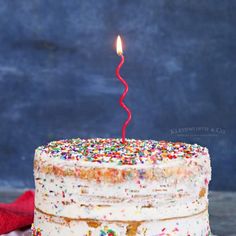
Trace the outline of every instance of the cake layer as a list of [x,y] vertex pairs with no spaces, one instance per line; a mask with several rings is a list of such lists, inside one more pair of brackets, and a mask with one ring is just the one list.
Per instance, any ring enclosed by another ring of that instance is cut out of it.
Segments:
[[159,142],[151,140],[128,140],[124,146],[119,139],[91,139],[86,140],[76,139],[73,140],[64,140],[50,143],[46,146],[39,147],[35,153],[34,170],[38,172],[52,174],[58,176],[73,176],[77,178],[90,181],[114,183],[119,183],[127,181],[148,180],[159,180],[167,177],[171,175],[180,177],[189,176],[193,173],[194,175],[205,176],[209,179],[211,173],[208,149],[195,144],[193,145],[183,143]]
[[39,231],[41,236],[79,236],[77,235],[84,236],[186,236],[206,236],[210,235],[210,230],[208,218],[208,212],[206,209],[198,214],[187,217],[183,217],[167,219],[163,220],[145,221],[97,221],[93,219],[81,219],[77,220],[55,216],[49,215],[35,209],[35,223],[33,229],[33,236],[37,236],[36,232]]
[[68,177],[51,175],[38,172],[35,173],[36,181],[36,189],[35,204],[37,208],[49,214],[73,218],[86,218],[114,220],[141,220],[162,219],[172,217],[178,217],[195,214],[201,211],[207,207],[208,203],[206,194],[208,187],[205,183],[205,176],[199,177],[194,175],[177,178],[180,176],[172,176],[155,181],[142,180],[138,182],[129,181],[117,184],[103,183],[81,180],[74,177]]

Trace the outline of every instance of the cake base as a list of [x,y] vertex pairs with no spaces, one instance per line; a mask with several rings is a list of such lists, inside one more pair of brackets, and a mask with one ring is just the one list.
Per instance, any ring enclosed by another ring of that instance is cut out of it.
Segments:
[[196,144],[175,143],[163,141],[127,139],[127,143],[123,145],[120,139],[80,139],[64,140],[52,142],[36,149],[34,162],[35,190],[35,214],[33,230],[33,235],[38,236],[206,236],[210,235],[210,230],[208,218],[208,186],[211,176],[210,157],[207,149]]
[[55,236],[55,234],[58,236],[128,236],[195,236],[207,236],[211,235],[210,230],[208,218],[208,211],[207,209],[197,214],[189,216],[159,220],[145,221],[112,221],[88,219],[71,219],[62,217],[54,216],[47,214],[39,210],[35,209],[35,224],[33,227],[33,236]]

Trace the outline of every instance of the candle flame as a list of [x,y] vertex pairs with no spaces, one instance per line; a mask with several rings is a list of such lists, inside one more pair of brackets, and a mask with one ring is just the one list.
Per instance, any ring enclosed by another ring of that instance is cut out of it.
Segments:
[[122,41],[120,36],[118,34],[116,44],[116,50],[118,55],[121,56],[123,54],[122,45]]

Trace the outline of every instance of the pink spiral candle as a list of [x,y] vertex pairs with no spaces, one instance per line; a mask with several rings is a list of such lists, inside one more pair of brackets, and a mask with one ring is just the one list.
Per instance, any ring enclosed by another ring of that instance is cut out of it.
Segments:
[[122,44],[120,36],[118,36],[117,39],[117,43],[116,50],[117,48],[117,53],[121,58],[121,60],[119,64],[116,69],[116,74],[117,78],[121,81],[125,88],[124,91],[121,96],[119,100],[120,105],[125,111],[126,109],[127,115],[128,113],[128,117],[127,119],[122,127],[122,141],[123,145],[125,143],[126,133],[126,129],[128,125],[131,120],[132,116],[130,109],[125,105],[123,101],[126,96],[128,92],[129,87],[128,86],[127,82],[120,76],[120,70],[122,66],[124,63],[124,57],[122,48]]

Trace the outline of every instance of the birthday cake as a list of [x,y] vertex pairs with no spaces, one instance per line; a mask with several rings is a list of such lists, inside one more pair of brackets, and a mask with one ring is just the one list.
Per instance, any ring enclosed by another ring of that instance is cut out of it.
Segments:
[[211,178],[210,158],[207,149],[196,144],[176,143],[161,141],[127,139],[124,145],[120,139],[78,139],[55,141],[36,149],[34,164],[35,186],[35,215],[31,233],[35,236],[129,236],[211,236],[208,215],[208,184]]

